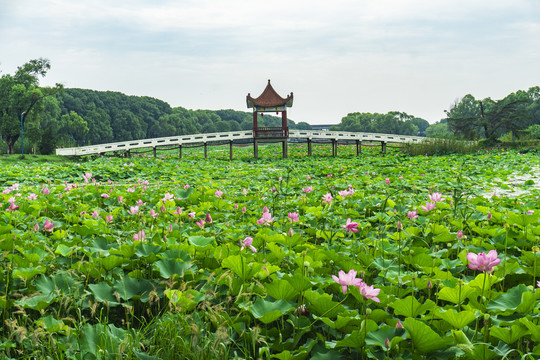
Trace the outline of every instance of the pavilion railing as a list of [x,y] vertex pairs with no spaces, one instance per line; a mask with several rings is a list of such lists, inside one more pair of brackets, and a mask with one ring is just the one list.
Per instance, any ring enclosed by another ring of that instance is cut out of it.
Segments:
[[255,139],[256,138],[277,137],[289,137],[289,130],[288,128],[276,127],[258,127],[253,129]]

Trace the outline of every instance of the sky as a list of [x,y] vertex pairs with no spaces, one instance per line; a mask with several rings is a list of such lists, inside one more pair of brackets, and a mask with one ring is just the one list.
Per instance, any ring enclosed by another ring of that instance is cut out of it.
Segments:
[[13,74],[19,66],[32,59],[45,58],[51,61],[51,69],[40,84],[47,87],[61,82],[65,87],[115,91],[138,96],[148,96],[190,109],[231,109],[248,111],[245,95],[260,96],[270,78],[273,87],[283,98],[293,91],[294,103],[287,113],[291,120],[313,124],[338,124],[347,113],[401,111],[434,123],[445,117],[445,113],[456,100],[468,94],[480,99],[489,97],[498,100],[513,92],[540,85],[540,0],[534,0],[249,0],[0,0],[0,74]]

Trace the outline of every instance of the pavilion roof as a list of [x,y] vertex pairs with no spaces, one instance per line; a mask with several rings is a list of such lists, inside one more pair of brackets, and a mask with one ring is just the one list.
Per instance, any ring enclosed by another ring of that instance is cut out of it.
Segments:
[[281,97],[273,88],[270,83],[269,79],[266,87],[259,97],[255,98],[248,94],[246,99],[248,108],[259,107],[271,107],[286,106],[291,107],[293,103],[293,95],[292,91],[286,98]]

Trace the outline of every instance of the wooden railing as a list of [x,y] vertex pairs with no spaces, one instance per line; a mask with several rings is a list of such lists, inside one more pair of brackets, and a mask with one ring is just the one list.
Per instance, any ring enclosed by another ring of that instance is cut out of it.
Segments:
[[278,137],[288,137],[289,135],[289,130],[288,128],[276,127],[258,127],[253,129],[254,135],[255,138],[259,138]]

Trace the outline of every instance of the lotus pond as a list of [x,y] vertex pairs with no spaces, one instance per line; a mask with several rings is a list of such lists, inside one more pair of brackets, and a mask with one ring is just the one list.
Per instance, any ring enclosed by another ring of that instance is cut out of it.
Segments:
[[[227,152],[204,161],[196,150],[180,160],[171,156],[154,159],[145,155],[129,158],[104,157],[79,163],[0,164],[0,289],[0,354],[7,359],[481,359],[532,359],[540,357],[540,197],[537,154],[500,150],[464,156],[408,157],[395,152],[381,156],[377,147],[354,157],[348,148],[339,149],[340,157],[306,157],[302,147],[290,149],[291,160],[278,160],[271,145],[261,151],[261,161],[248,160],[250,150],[238,150],[240,160],[226,161]],[[329,148],[321,147],[321,155],[330,155]]]

